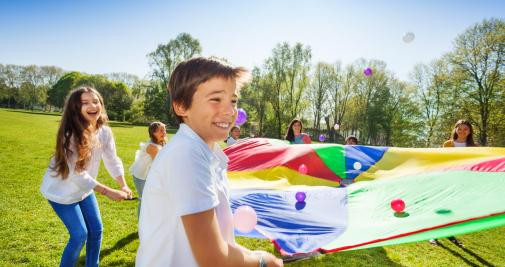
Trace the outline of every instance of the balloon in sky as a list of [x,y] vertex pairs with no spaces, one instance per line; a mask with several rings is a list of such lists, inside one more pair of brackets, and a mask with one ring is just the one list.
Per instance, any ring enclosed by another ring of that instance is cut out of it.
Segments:
[[237,111],[237,116],[235,124],[238,126],[240,126],[246,122],[247,120],[247,114],[245,110],[241,108],[238,108]]
[[339,130],[339,126],[340,128],[339,124],[335,124],[334,127],[335,130]]
[[367,67],[364,71],[364,75],[367,76],[367,77],[372,75],[373,73],[372,69],[368,67],[368,69]]
[[405,202],[401,199],[394,199],[396,200],[392,200],[390,204],[392,209],[396,212],[403,212],[403,211],[405,208]]
[[326,136],[322,134],[320,135],[319,136],[319,140],[320,142],[324,142],[326,137],[324,137]]
[[410,32],[406,32],[403,36],[402,38],[405,43],[411,43],[415,38],[415,37],[414,33]]
[[256,225],[257,223],[257,215],[255,211],[252,207],[244,205],[237,208],[233,216],[233,220],[235,228],[239,231],[243,233],[248,233],[252,231]]

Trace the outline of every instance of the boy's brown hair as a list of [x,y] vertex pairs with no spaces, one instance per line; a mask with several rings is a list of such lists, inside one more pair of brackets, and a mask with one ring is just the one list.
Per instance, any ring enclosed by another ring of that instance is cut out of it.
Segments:
[[235,79],[237,83],[237,89],[240,89],[250,78],[250,74],[244,67],[233,67],[217,59],[202,57],[196,57],[180,63],[171,74],[170,80],[168,86],[168,91],[170,95],[172,109],[176,115],[179,124],[183,122],[183,118],[177,115],[174,109],[174,103],[181,104],[186,109],[190,108],[192,103],[194,93],[199,85],[213,78]]

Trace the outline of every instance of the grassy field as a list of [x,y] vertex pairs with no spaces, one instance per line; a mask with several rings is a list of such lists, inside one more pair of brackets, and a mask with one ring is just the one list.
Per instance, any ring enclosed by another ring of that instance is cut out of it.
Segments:
[[[40,182],[54,148],[56,132],[60,117],[56,114],[36,113],[18,110],[0,109],[0,214],[0,266],[57,266],[68,235],[62,223],[39,192]],[[291,264],[290,266],[440,266],[505,266],[505,227],[503,227],[458,237],[467,247],[460,248],[445,240],[441,240],[442,246],[434,247],[425,242],[329,254]],[[136,209],[136,201],[113,202],[102,196],[98,196],[104,227],[101,261],[101,266],[133,266],[138,243]],[[133,160],[134,154],[140,141],[147,139],[147,128],[118,123],[111,123],[116,140],[118,154],[127,170]],[[268,240],[238,238],[238,242],[251,249],[274,252],[273,246]],[[97,179],[111,186],[117,187],[102,165]],[[134,188],[131,176],[126,170],[127,181],[130,187]]]

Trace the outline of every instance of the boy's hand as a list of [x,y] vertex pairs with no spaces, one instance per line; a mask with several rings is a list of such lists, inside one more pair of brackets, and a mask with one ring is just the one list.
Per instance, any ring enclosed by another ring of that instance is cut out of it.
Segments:
[[263,251],[253,251],[253,253],[257,255],[262,257],[265,262],[267,266],[267,267],[271,267],[271,266],[275,267],[279,266],[283,266],[283,260],[275,257],[273,254]]
[[264,255],[263,253],[263,259],[265,260],[267,267],[278,267],[283,266],[283,262],[282,259],[277,258],[273,255],[269,253],[265,253]]

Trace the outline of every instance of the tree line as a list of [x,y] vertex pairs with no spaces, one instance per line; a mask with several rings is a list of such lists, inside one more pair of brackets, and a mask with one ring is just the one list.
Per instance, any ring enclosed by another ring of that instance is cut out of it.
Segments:
[[[312,52],[311,47],[300,43],[291,44],[284,42],[277,44],[263,64],[252,69],[252,81],[241,90],[239,106],[248,112],[248,120],[243,126],[244,132],[256,136],[282,138],[290,121],[295,117],[303,119],[305,130],[316,140],[323,134],[326,142],[342,142],[347,135],[356,135],[362,144],[390,146],[425,147],[437,147],[448,138],[455,122],[462,118],[470,120],[474,126],[476,140],[480,145],[505,146],[505,65],[504,61],[505,43],[505,20],[492,18],[472,25],[454,39],[452,50],[431,62],[418,64],[413,68],[407,81],[399,80],[383,61],[374,59],[359,59],[350,64],[344,65],[339,62],[312,62]],[[175,125],[175,117],[170,108],[170,100],[166,89],[173,69],[181,62],[202,53],[200,42],[188,33],[182,33],[167,43],[161,44],[153,51],[147,55],[151,70],[147,78],[142,79],[126,73],[92,75],[79,72],[66,72],[55,66],[34,66],[0,65],[0,103],[3,107],[50,110],[61,110],[65,95],[74,87],[85,84],[94,86],[104,97],[109,117],[114,120],[142,123],[154,120],[161,120],[170,125]],[[373,71],[371,75],[363,73],[368,67]]]

